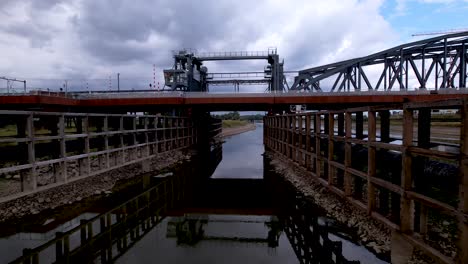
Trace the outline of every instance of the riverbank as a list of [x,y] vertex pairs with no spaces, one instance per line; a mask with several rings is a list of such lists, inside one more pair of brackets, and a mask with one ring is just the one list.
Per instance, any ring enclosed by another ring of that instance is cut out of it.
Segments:
[[30,195],[0,204],[0,222],[21,218],[30,215],[36,215],[43,211],[50,209],[54,209],[61,206],[75,203],[92,196],[110,193],[115,184],[121,180],[129,180],[145,173],[157,173],[172,167],[182,162],[191,158],[191,153],[185,153],[181,151],[170,152],[162,153],[150,159],[146,164],[140,163],[132,164],[97,175],[41,192]]
[[230,136],[257,129],[254,123],[247,123],[247,124],[239,126],[233,127],[223,127],[222,129],[221,136],[224,137]]
[[[371,218],[364,212],[355,208],[351,203],[327,190],[327,188],[315,181],[306,170],[290,162],[285,161],[284,158],[270,151],[266,151],[265,155],[271,160],[271,164],[276,172],[294,187],[297,191],[301,193],[314,204],[325,210],[327,216],[336,221],[341,225],[345,225],[355,233],[356,242],[364,246],[380,258],[386,261],[390,261],[391,250],[392,230],[381,223]],[[422,253],[415,249],[408,263],[430,263],[428,258],[420,254]]]

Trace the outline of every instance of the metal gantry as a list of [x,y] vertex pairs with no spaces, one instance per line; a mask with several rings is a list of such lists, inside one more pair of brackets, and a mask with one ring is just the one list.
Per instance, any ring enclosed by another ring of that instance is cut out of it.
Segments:
[[[367,56],[325,65],[302,70],[296,78],[290,90],[303,90],[323,92],[350,91],[402,90],[416,89],[465,88],[467,76],[467,56],[466,47],[468,43],[468,32],[454,33],[405,44]],[[377,78],[371,78],[372,76],[365,71],[380,72]]]
[[[240,84],[268,84],[268,91],[285,91],[285,79],[283,69],[284,62],[280,60],[276,48],[271,48],[267,51],[251,52],[247,51],[235,52],[195,53],[193,52],[181,51],[174,54],[174,64],[173,68],[164,70],[165,80],[165,84],[172,90],[203,92],[208,91],[208,84],[221,85],[230,84],[234,84],[237,91]],[[220,73],[208,74],[206,66],[202,66],[204,61],[224,61],[227,60],[267,60],[268,64],[262,72],[234,73]],[[251,80],[252,75],[257,75],[261,74],[263,78],[260,80]],[[230,80],[224,79],[236,76],[242,76],[242,79],[237,78]],[[217,76],[224,80],[216,80]]]

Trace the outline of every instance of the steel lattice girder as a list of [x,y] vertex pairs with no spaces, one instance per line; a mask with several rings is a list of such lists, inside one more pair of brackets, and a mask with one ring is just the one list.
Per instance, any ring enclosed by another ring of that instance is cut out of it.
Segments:
[[[320,82],[329,78],[333,85],[329,91],[357,90],[363,89],[363,82],[368,90],[379,90],[383,83],[383,90],[391,90],[397,82],[400,90],[408,90],[408,75],[413,71],[413,76],[419,83],[420,88],[425,88],[429,78],[433,76],[435,88],[455,88],[454,78],[458,78],[458,87],[466,87],[467,52],[466,47],[468,43],[468,31],[440,36],[405,44],[367,56],[311,68],[299,71],[290,90],[312,90],[321,91]],[[371,65],[383,65],[383,70],[377,81],[373,86],[363,68]],[[438,78],[442,78],[440,85]]]
[[207,80],[207,83],[211,85],[216,85],[235,84],[242,84],[249,85],[266,84],[271,83],[271,79],[230,79],[228,80]]

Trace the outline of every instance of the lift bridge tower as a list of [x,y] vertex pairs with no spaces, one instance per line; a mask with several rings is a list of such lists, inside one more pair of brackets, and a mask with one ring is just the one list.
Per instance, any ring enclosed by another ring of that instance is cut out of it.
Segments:
[[[236,85],[243,84],[268,84],[268,91],[281,92],[288,89],[284,74],[283,66],[284,62],[280,60],[276,48],[271,48],[265,51],[219,52],[197,53],[185,50],[174,52],[174,64],[172,68],[164,70],[165,85],[172,91],[205,92],[209,90],[209,84],[215,85],[232,84]],[[266,60],[268,64],[265,67],[263,72],[214,73],[208,73],[207,67],[203,66],[203,62],[208,61],[225,61],[227,60]],[[218,77],[223,79],[216,79]],[[261,77],[260,79],[254,77]]]

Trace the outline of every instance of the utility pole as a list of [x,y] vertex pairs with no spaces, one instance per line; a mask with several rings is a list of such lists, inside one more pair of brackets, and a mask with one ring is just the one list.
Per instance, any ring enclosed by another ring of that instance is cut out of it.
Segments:
[[0,77],[1,80],[6,80],[7,82],[7,93],[11,92],[10,91],[11,86],[12,88],[12,82],[22,82],[24,86],[24,91],[26,94],[26,80],[19,80],[15,78]]
[[118,92],[120,92],[120,73],[117,73],[117,84]]

